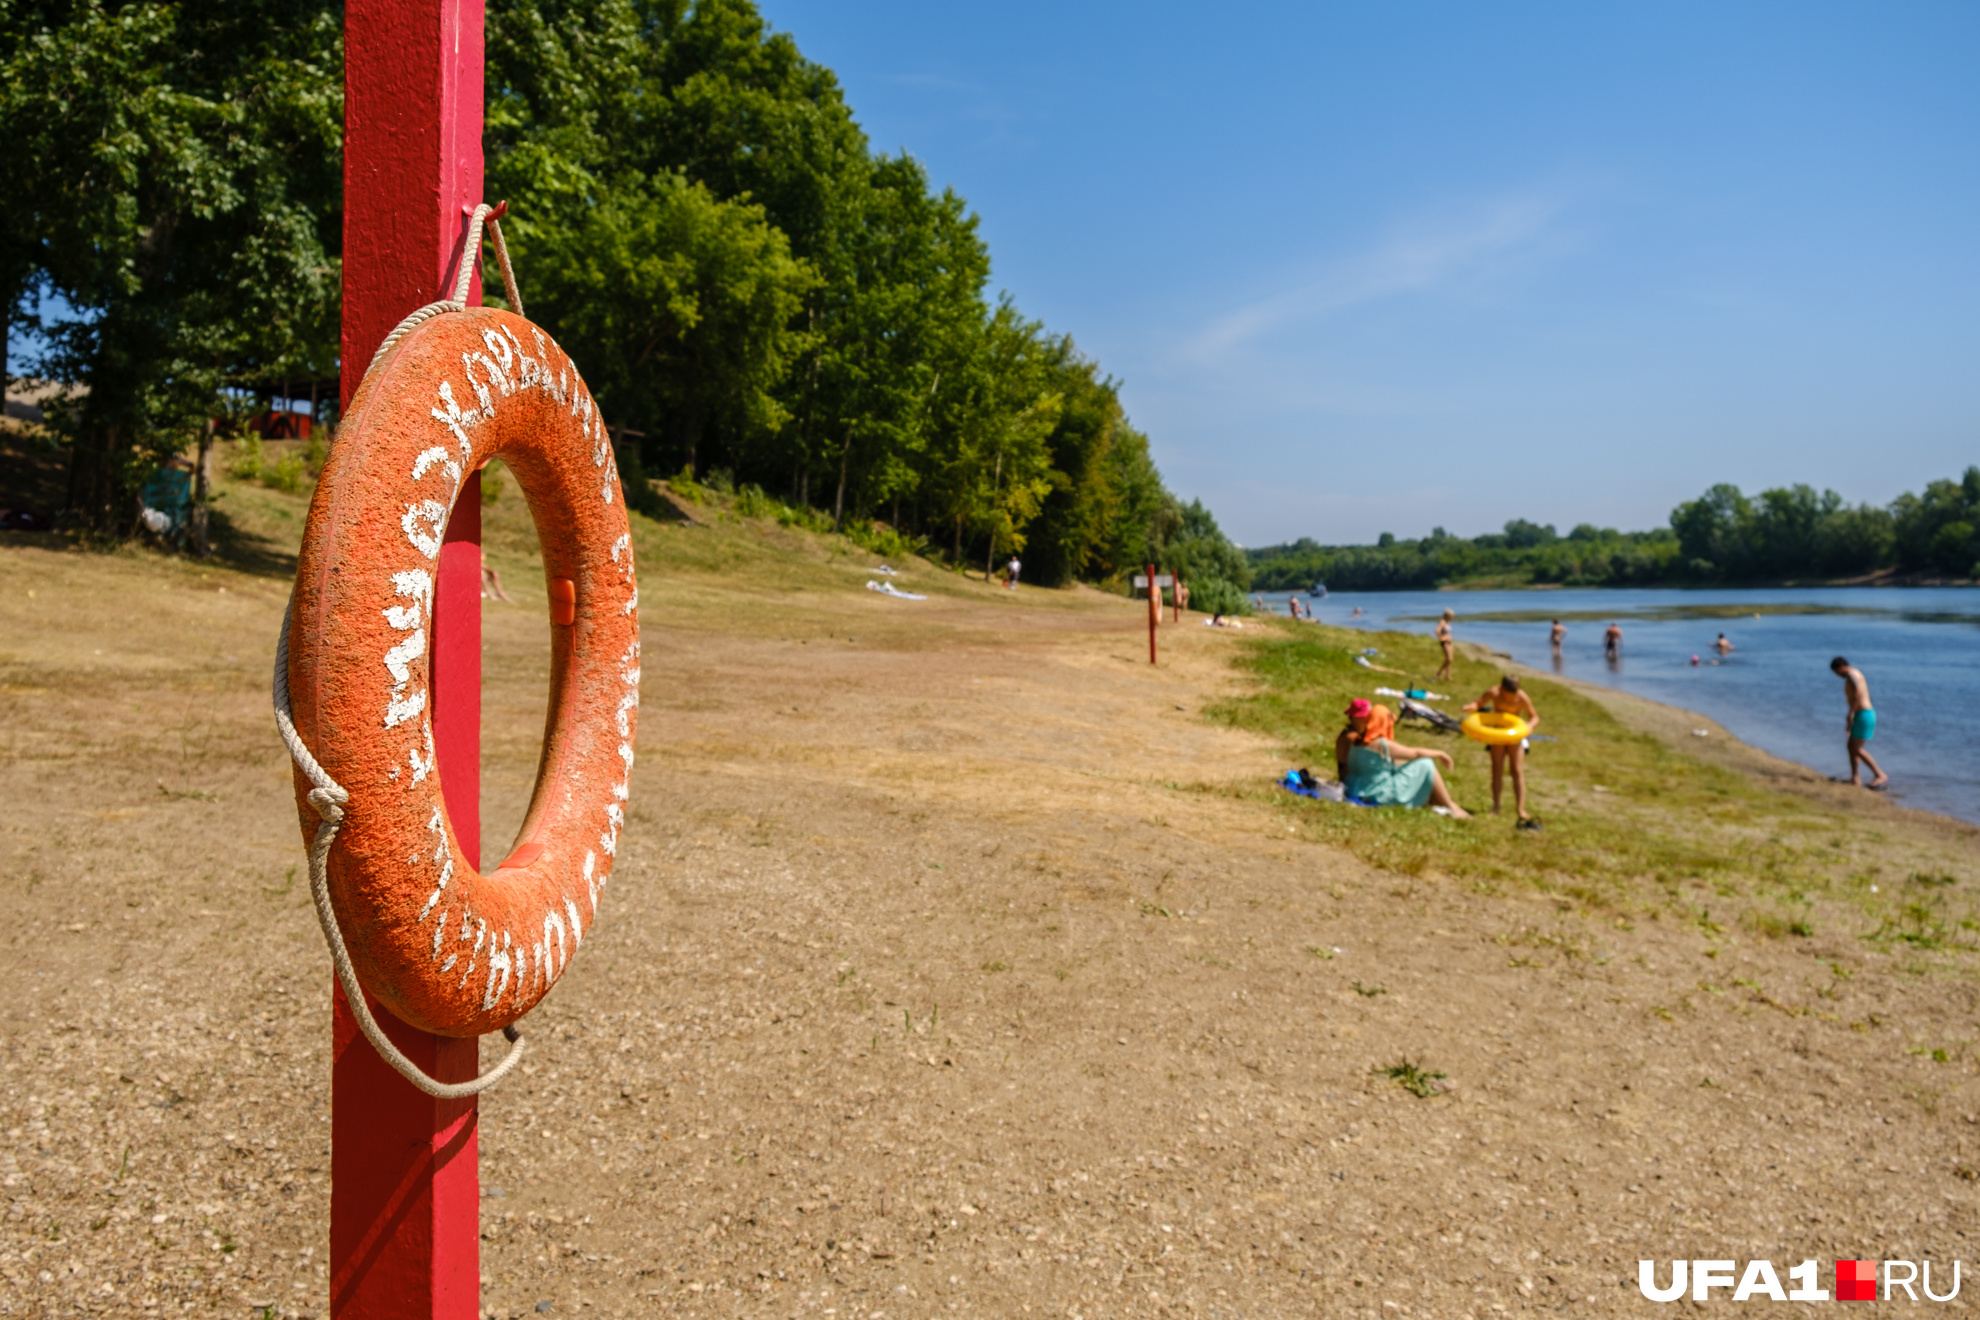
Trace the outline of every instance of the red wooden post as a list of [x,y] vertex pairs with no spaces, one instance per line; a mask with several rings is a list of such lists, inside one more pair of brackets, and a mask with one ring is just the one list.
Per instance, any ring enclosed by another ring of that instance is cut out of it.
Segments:
[[[341,384],[345,408],[378,344],[407,313],[449,294],[465,235],[465,210],[482,200],[483,0],[350,0],[346,7],[345,223]],[[423,1095],[390,1069],[361,1036],[338,994],[333,1033],[330,1305],[336,1320],[467,1320],[479,1310],[477,1118],[475,1101],[438,1101]],[[467,859],[479,866],[480,479],[469,477],[444,538],[437,576],[432,639],[432,723],[445,801]],[[372,1001],[379,1023],[412,1060],[441,1081],[466,1081],[477,1073],[478,1041],[438,1037],[409,1027]]]
[[1160,589],[1157,581],[1155,565],[1151,562],[1145,566],[1148,585],[1149,612],[1148,617],[1150,662],[1152,666],[1157,663],[1157,631],[1160,613]]

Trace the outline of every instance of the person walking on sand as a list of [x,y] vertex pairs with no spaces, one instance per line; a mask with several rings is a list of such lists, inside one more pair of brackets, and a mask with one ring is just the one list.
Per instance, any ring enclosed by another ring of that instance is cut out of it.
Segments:
[[1437,680],[1448,680],[1451,676],[1455,655],[1455,650],[1451,627],[1455,612],[1448,608],[1443,611],[1435,633],[1442,650],[1443,662],[1436,675]]
[[[1491,759],[1492,809],[1495,815],[1500,812],[1503,779],[1509,765],[1514,791],[1518,830],[1539,830],[1540,823],[1528,814],[1524,760],[1526,746],[1523,742],[1509,745],[1488,744]],[[1502,677],[1500,683],[1463,708],[1466,712],[1481,711],[1515,715],[1527,721],[1529,734],[1537,727],[1540,718],[1530,696],[1522,690],[1518,677],[1508,674]]]
[[1007,589],[1015,591],[1018,585],[1021,568],[1021,564],[1019,559],[1014,553],[1006,566],[1007,576]]
[[1866,679],[1860,670],[1850,665],[1846,658],[1839,655],[1832,660],[1830,668],[1844,683],[1848,712],[1846,717],[1847,747],[1850,765],[1849,784],[1860,784],[1860,765],[1867,765],[1875,777],[1866,787],[1880,791],[1888,782],[1888,778],[1868,751],[1866,745],[1875,735],[1876,713],[1871,701]]
[[1619,662],[1622,637],[1622,630],[1617,622],[1612,621],[1605,632],[1604,637],[1604,646],[1605,658],[1611,663]]
[[483,599],[493,599],[506,602],[512,601],[503,587],[499,573],[488,561],[484,548],[480,553],[481,579],[481,592]]

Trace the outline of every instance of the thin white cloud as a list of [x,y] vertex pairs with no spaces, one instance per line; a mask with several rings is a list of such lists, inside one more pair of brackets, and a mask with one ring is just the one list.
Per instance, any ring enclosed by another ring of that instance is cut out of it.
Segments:
[[1549,239],[1565,204],[1557,196],[1524,194],[1494,200],[1457,217],[1410,223],[1370,250],[1330,265],[1317,276],[1218,316],[1187,343],[1187,357],[1211,360],[1287,325],[1323,319],[1351,307],[1401,295],[1428,292],[1489,269]]

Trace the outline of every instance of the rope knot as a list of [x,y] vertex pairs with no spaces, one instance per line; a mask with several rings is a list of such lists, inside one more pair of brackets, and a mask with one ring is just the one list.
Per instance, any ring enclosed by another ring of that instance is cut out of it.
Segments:
[[341,823],[344,816],[343,806],[348,800],[348,792],[340,786],[332,784],[329,788],[314,788],[307,796],[307,800],[316,811],[320,819],[332,824]]

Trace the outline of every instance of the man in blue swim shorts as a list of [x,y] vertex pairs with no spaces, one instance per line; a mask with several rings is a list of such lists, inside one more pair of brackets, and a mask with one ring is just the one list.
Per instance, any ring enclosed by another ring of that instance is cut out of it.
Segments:
[[1831,662],[1831,670],[1844,681],[1848,712],[1846,719],[1847,747],[1850,763],[1850,784],[1860,784],[1860,766],[1868,766],[1874,777],[1867,787],[1880,790],[1887,784],[1888,778],[1868,752],[1866,745],[1875,735],[1876,713],[1871,703],[1866,680],[1861,671],[1849,664],[1845,657],[1837,656]]

